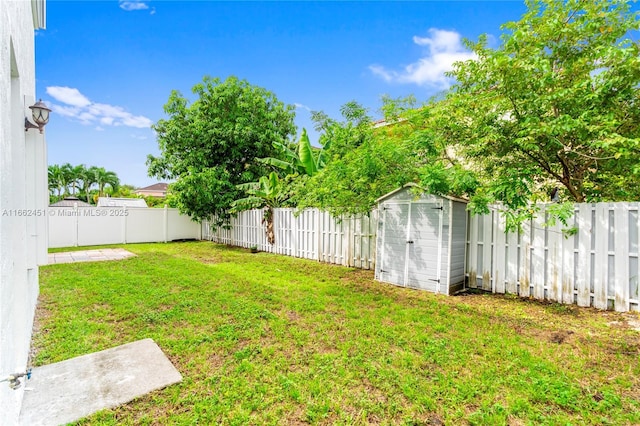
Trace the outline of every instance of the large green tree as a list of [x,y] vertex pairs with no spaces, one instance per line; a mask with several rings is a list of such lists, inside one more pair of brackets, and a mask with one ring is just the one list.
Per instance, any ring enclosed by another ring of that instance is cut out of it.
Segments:
[[276,144],[285,144],[295,132],[294,119],[294,107],[283,103],[271,92],[234,77],[230,77],[223,81],[216,78],[204,77],[203,82],[192,87],[197,99],[191,103],[177,91],[172,92],[164,109],[169,118],[159,120],[153,127],[156,132],[161,155],[157,157],[149,155],[147,161],[150,176],[177,181],[172,185],[173,201],[182,212],[190,215],[195,220],[216,219],[219,226],[228,219],[232,201],[241,197],[241,190],[236,185],[255,181],[267,174],[266,165],[259,162],[257,158],[280,157]]
[[[631,11],[629,0],[527,0],[528,9],[520,21],[504,24],[500,47],[490,48],[485,37],[467,46],[477,55],[476,59],[457,64],[451,74],[457,81],[447,98],[433,109],[430,125],[440,145],[448,147],[450,162],[466,172],[473,171],[478,179],[478,185],[472,192],[472,206],[481,211],[491,202],[502,201],[510,211],[527,210],[528,203],[557,188],[561,199],[578,202],[591,201],[637,199],[640,195],[640,51],[637,40],[639,24],[638,14]],[[424,184],[435,187],[442,183],[437,174],[455,182],[455,168],[443,176],[444,167],[424,172]]]
[[333,120],[321,112],[314,113],[313,117],[321,134],[319,143],[328,148],[324,153],[326,164],[320,171],[309,178],[294,197],[299,207],[317,207],[328,210],[334,215],[364,213],[368,213],[375,204],[377,198],[408,182],[415,181],[418,177],[418,168],[423,160],[423,149],[418,146],[416,137],[406,130],[413,128],[411,123],[387,112],[396,110],[399,103],[386,100],[383,108],[387,114],[385,122],[375,123],[369,115],[366,109],[356,102],[349,102],[340,109],[344,121]]

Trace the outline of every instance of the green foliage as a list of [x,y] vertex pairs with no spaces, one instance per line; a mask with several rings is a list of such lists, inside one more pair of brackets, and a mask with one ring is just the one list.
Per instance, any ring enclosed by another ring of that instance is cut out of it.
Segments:
[[[48,168],[48,183],[50,194],[50,202],[58,201],[69,195],[76,196],[90,203],[94,201],[94,196],[104,196],[106,190],[113,194],[118,191],[120,183],[119,179],[115,172],[109,171],[102,167],[98,167],[92,166],[87,168],[84,164],[73,166],[68,163],[61,165],[50,165]],[[91,190],[97,185],[95,195]]]
[[326,158],[326,165],[320,172],[312,176],[299,188],[295,197],[298,207],[317,207],[330,211],[333,215],[364,213],[370,212],[377,198],[406,183],[417,180],[418,155],[421,151],[417,147],[414,139],[406,138],[403,130],[393,129],[397,126],[377,128],[365,109],[354,101],[342,106],[341,111],[344,121],[338,122],[319,112],[312,114],[317,128],[321,131],[320,142],[325,148]]
[[283,188],[280,180],[278,176],[275,172],[271,172],[268,176],[262,176],[258,181],[239,185],[237,187],[245,192],[248,196],[234,201],[232,204],[234,211],[239,211],[267,207],[271,208],[280,207],[283,200]]
[[179,179],[169,186],[172,193],[171,202],[172,207],[177,207],[180,211],[192,214],[194,219],[200,220],[214,216],[218,219],[218,225],[221,225],[230,218],[230,209],[238,190],[231,182],[232,178],[229,172],[221,167],[202,169],[191,168],[181,175]]
[[319,172],[325,165],[326,150],[330,147],[328,144],[320,148],[316,148],[311,145],[305,128],[303,128],[297,147],[291,146],[290,144],[276,143],[274,144],[279,151],[283,159],[270,157],[268,158],[259,159],[260,163],[271,165],[281,170],[287,175],[313,176]]
[[[504,24],[500,48],[488,48],[485,37],[467,46],[477,55],[477,59],[457,64],[450,74],[458,80],[450,94],[434,110],[432,126],[441,145],[447,146],[462,168],[474,172],[478,179],[470,206],[477,212],[483,211],[488,203],[502,201],[513,217],[525,217],[529,203],[548,198],[547,193],[554,187],[560,188],[560,199],[575,202],[637,199],[640,195],[640,167],[637,160],[640,154],[640,45],[630,38],[639,27],[638,14],[630,12],[630,2],[625,0],[528,0],[528,9],[520,21]],[[427,175],[442,174],[442,170],[427,170]]]
[[240,190],[235,185],[256,181],[267,172],[266,166],[255,159],[273,157],[282,159],[276,146],[284,144],[295,131],[293,106],[284,105],[271,92],[231,76],[224,81],[216,78],[204,77],[203,82],[193,86],[193,93],[199,98],[190,104],[179,92],[173,90],[164,109],[169,118],[160,120],[152,127],[156,130],[161,157],[148,156],[149,175],[165,179],[177,179],[170,187],[174,194],[172,200],[181,212],[191,215],[194,220],[215,219],[220,226],[228,218],[232,201],[240,197]]
[[169,204],[165,198],[152,196],[141,196],[145,201],[148,207],[153,208],[160,208],[164,207],[165,204]]

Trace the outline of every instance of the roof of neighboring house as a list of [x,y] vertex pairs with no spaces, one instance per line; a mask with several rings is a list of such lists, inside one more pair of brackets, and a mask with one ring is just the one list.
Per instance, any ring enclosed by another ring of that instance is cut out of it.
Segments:
[[157,183],[143,188],[139,188],[135,191],[167,191],[168,185],[167,183]]
[[146,208],[148,207],[144,199],[134,198],[121,198],[103,197],[99,197],[98,200],[97,207],[123,207]]
[[65,197],[64,199],[56,202],[49,205],[49,207],[74,207],[75,204],[79,207],[89,207],[92,205],[75,197]]

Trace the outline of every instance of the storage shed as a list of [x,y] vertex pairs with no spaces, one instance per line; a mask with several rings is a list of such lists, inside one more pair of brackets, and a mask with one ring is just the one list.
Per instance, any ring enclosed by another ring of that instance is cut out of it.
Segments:
[[420,188],[415,184],[411,183],[378,199],[379,219],[378,224],[375,277],[380,281],[437,293],[452,294],[464,287],[467,216],[466,201],[450,197],[426,194],[418,195]]

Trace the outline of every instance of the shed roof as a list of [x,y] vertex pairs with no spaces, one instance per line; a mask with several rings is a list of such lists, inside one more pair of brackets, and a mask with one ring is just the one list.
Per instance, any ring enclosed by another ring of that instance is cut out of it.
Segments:
[[92,205],[88,203],[81,200],[76,197],[65,197],[64,199],[56,202],[49,205],[49,207],[74,207],[75,204],[79,207],[89,207]]
[[[427,191],[419,185],[413,182],[409,182],[401,187],[382,196],[377,199],[376,202],[379,203],[384,200],[407,188],[416,188],[425,192]],[[451,196],[443,195],[436,195],[442,198],[450,200],[464,203],[468,203],[468,200],[463,199]]]
[[99,197],[98,200],[97,207],[125,207],[147,208],[148,206],[144,199],[136,198],[121,198],[103,197]]

